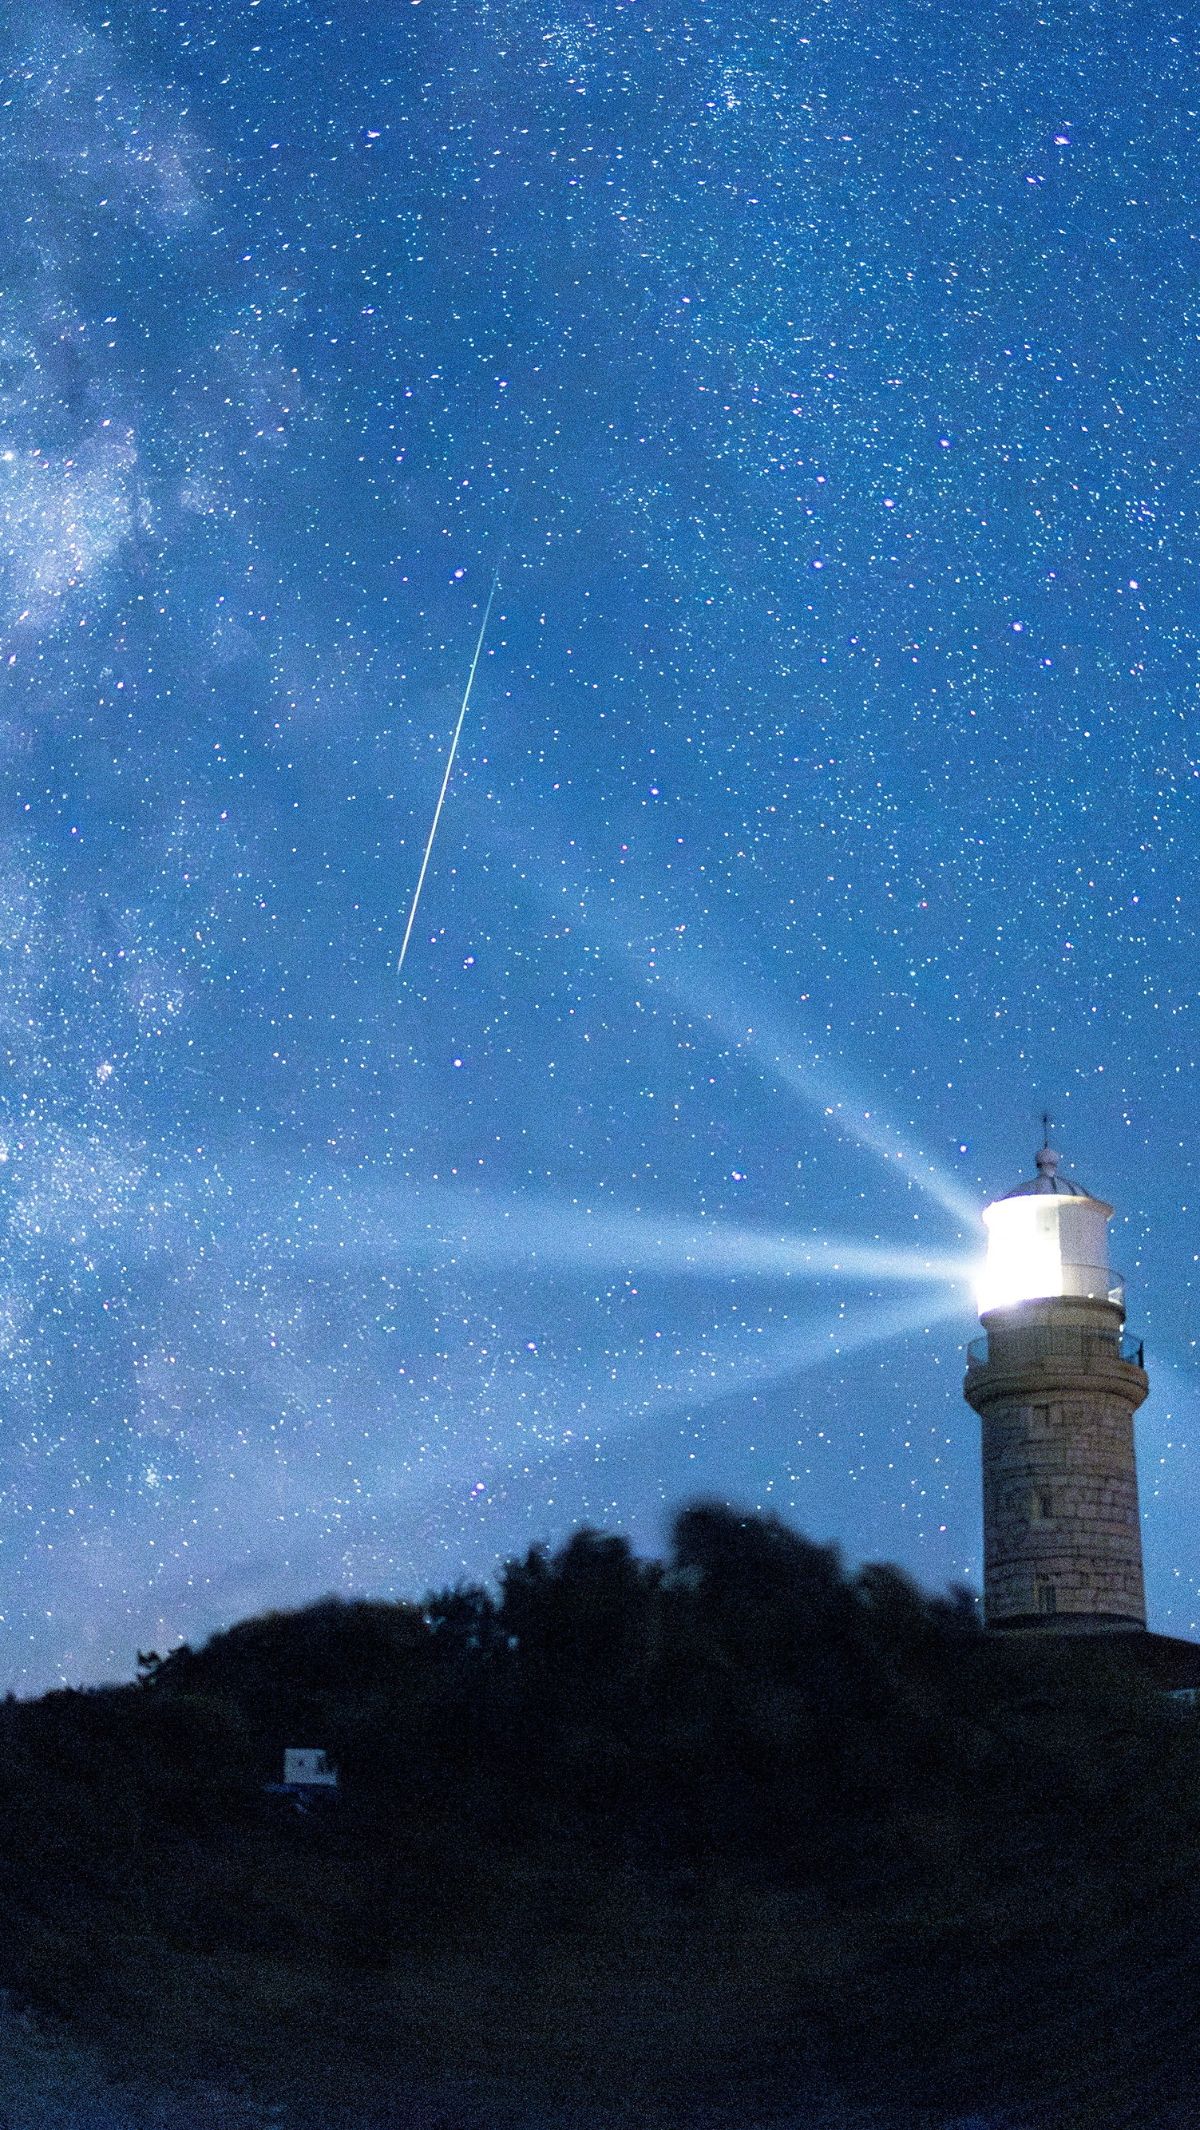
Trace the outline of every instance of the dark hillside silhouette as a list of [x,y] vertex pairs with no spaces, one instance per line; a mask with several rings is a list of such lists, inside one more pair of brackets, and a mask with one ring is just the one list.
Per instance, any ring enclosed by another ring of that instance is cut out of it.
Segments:
[[[1022,2123],[1182,2122],[1200,1976],[1200,1735],[1194,1714],[1156,1693],[1110,1650],[988,1640],[965,1592],[930,1598],[890,1566],[858,1570],[780,1523],[701,1503],[682,1512],[665,1562],[640,1561],[623,1538],[589,1531],[506,1564],[495,1591],[456,1587],[414,1604],[335,1600],[242,1623],[198,1649],[140,1656],[138,1684],[0,1707],[0,1982],[145,2060],[326,2096],[331,2114],[409,2081],[491,2081],[497,2092],[595,2107],[620,2092],[647,2122],[686,2122],[686,2107],[787,2112],[799,2091],[831,2091],[897,2110],[1013,2109]],[[317,1821],[274,1812],[263,1792],[289,1743],[325,1747],[341,1771],[338,1807]]]

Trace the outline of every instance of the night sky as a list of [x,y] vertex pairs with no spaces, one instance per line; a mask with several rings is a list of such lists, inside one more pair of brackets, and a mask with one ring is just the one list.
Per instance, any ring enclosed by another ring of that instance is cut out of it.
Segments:
[[[895,1558],[930,1586],[980,1574],[978,1423],[960,1397],[980,1205],[1029,1174],[1047,1105],[1066,1168],[1117,1205],[1113,1245],[1153,1383],[1138,1424],[1151,1624],[1200,1632],[1196,869],[1200,851],[1200,34],[1193,11],[1159,5],[649,5],[646,0],[137,0],[69,6],[14,0],[0,29],[0,416],[2,719],[0,1228],[0,1686],[131,1677],[135,1653],[329,1591],[414,1596],[592,1521],[661,1548],[675,1507],[701,1493],[784,1515],[850,1556]],[[406,967],[398,948],[484,605],[497,566],[501,580]]]

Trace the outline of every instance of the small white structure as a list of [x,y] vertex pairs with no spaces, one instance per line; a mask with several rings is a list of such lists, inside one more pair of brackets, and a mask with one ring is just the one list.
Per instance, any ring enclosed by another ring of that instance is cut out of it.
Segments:
[[338,1779],[336,1768],[331,1765],[324,1750],[312,1748],[287,1748],[284,1752],[283,1784],[285,1788],[336,1788]]

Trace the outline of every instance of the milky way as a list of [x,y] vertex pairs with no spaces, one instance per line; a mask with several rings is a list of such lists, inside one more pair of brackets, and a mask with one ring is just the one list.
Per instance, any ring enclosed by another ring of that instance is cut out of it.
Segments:
[[[511,0],[220,0],[65,7],[18,0],[4,13],[0,165],[0,725],[5,771],[0,877],[0,1595],[9,1685],[130,1677],[135,1653],[331,1589],[416,1595],[589,1520],[658,1546],[673,1507],[699,1493],[778,1511],[858,1557],[894,1557],[931,1585],[979,1573],[977,1424],[959,1395],[979,1205],[1026,1174],[1045,1104],[1069,1168],[1118,1205],[1114,1244],[1154,1387],[1138,1426],[1153,1624],[1198,1629],[1195,1086],[1200,323],[1196,21],[1163,5],[705,7]],[[404,974],[396,955],[484,602],[499,557],[504,574]]]

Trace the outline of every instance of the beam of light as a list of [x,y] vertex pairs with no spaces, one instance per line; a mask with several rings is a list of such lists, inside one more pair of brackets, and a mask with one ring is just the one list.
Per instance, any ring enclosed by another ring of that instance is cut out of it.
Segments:
[[677,1412],[695,1413],[733,1398],[772,1387],[869,1348],[952,1319],[962,1312],[961,1294],[947,1289],[939,1296],[912,1296],[887,1309],[871,1306],[818,1331],[810,1322],[790,1330],[747,1368],[737,1367],[736,1360],[720,1374],[711,1366],[708,1380],[664,1388],[645,1399],[637,1413],[625,1412],[635,1424],[660,1421]]
[[757,1012],[737,1003],[745,988],[743,972],[711,948],[698,949],[672,932],[666,942],[647,936],[645,912],[630,904],[604,905],[591,882],[573,875],[566,854],[560,854],[553,875],[565,875],[552,903],[558,915],[564,895],[571,903],[575,918],[600,937],[605,948],[628,965],[637,976],[639,992],[666,991],[698,1033],[712,1036],[752,1059],[758,1069],[800,1099],[828,1128],[878,1157],[893,1176],[919,1190],[973,1238],[978,1235],[983,1202],[895,1126],[876,1103],[863,1103],[852,1095],[843,1075],[823,1057],[817,1042],[802,1029],[784,1025],[767,1011]]
[[359,1187],[350,1194],[339,1181],[300,1193],[294,1230],[302,1248],[330,1252],[347,1262],[367,1254],[372,1259],[471,1264],[500,1269],[534,1268],[546,1275],[595,1274],[679,1277],[877,1281],[970,1288],[978,1268],[960,1256],[936,1254],[907,1245],[755,1229],[541,1201],[492,1199],[446,1192],[401,1198],[399,1193]]
[[741,1041],[760,1062],[768,1064],[784,1084],[818,1112],[832,1131],[873,1153],[970,1232],[978,1232],[982,1201],[975,1198],[875,1107],[865,1107],[796,1056],[796,1046],[769,1026],[747,1027]]
[[402,972],[410,941],[468,707],[477,668],[482,651],[493,603],[500,580],[498,570],[493,576],[445,766],[443,777],[410,907],[397,964],[397,975]]
[[[867,1307],[820,1330],[809,1324],[793,1327],[773,1341],[736,1346],[725,1356],[681,1364],[675,1381],[662,1381],[661,1367],[644,1354],[615,1355],[605,1363],[603,1391],[597,1397],[586,1383],[570,1395],[568,1427],[551,1426],[541,1441],[535,1426],[501,1449],[483,1439],[472,1444],[468,1462],[490,1495],[494,1483],[510,1476],[514,1462],[523,1468],[551,1466],[560,1484],[565,1467],[573,1460],[593,1465],[598,1456],[681,1415],[691,1417],[738,1398],[759,1395],[870,1348],[932,1328],[961,1313],[961,1295],[948,1291],[903,1299],[890,1308]],[[456,1429],[446,1446],[446,1470],[437,1464],[389,1473],[382,1490],[409,1513],[453,1517],[461,1508],[462,1431],[470,1419],[470,1400],[456,1391]],[[493,1409],[491,1378],[486,1400],[489,1417]]]
[[[724,968],[711,972],[698,966],[699,956],[689,952],[687,970],[679,966],[679,949],[652,959],[651,982],[668,990],[696,1028],[711,1030],[813,1109],[827,1127],[876,1155],[898,1176],[917,1188],[970,1233],[977,1234],[983,1205],[884,1116],[878,1105],[864,1106],[836,1083],[834,1075],[820,1057],[815,1043],[802,1033],[783,1026],[768,1013],[742,1013],[732,1003],[739,990],[735,973]],[[622,945],[645,976],[645,950],[627,939]]]
[[[730,991],[704,983],[684,985],[668,979],[687,1012],[745,1054],[816,1113],[829,1129],[879,1157],[894,1173],[921,1191],[969,1232],[978,1233],[981,1204],[884,1116],[878,1105],[865,1106],[837,1084],[830,1070],[818,1060],[815,1046],[802,1035],[783,1027],[768,1014],[737,1015],[729,1003]],[[656,974],[663,981],[661,965]]]

